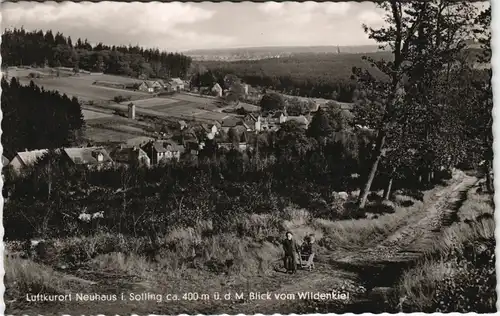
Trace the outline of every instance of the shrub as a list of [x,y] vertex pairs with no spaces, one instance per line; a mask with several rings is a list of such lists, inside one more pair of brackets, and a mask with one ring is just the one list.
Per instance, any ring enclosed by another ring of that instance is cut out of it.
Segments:
[[125,96],[119,95],[117,97],[116,95],[113,99],[114,102],[119,103],[126,101],[130,101],[131,99],[131,97],[129,96],[123,97]]
[[463,257],[458,257],[457,268],[454,275],[448,277],[442,281],[437,283],[436,290],[436,297],[430,310],[445,313],[452,312],[467,313],[465,312],[486,313],[496,312],[496,303],[497,299],[496,290],[495,253],[494,250],[496,241],[492,238],[481,244],[480,250],[475,243],[467,243],[465,246],[465,252]]

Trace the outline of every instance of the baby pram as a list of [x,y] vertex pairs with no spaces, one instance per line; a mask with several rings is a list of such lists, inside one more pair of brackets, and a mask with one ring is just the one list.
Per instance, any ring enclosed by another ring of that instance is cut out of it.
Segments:
[[309,253],[300,253],[300,265],[301,269],[306,269],[310,271],[314,269],[314,263],[313,258],[314,260],[314,255],[313,253],[311,259]]

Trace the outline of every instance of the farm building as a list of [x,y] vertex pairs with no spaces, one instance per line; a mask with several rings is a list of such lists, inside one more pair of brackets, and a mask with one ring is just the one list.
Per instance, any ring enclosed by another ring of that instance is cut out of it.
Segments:
[[107,151],[104,147],[84,147],[82,148],[64,148],[63,152],[66,156],[73,164],[83,166],[90,168],[96,168],[100,169],[113,166],[113,161]]
[[140,166],[144,166],[149,167],[150,165],[150,159],[144,150],[140,148],[135,146],[131,147],[125,147],[121,146],[111,151],[110,155],[114,162],[119,164],[128,165],[136,164]]
[[39,150],[34,150],[30,151],[18,152],[14,158],[10,161],[10,166],[17,172],[21,171],[22,169],[30,166],[36,163],[36,161],[45,155],[49,151],[46,149],[43,149]]
[[143,81],[138,87],[137,89],[140,91],[149,92],[149,93],[153,93],[155,89],[154,88],[153,83],[150,81]]

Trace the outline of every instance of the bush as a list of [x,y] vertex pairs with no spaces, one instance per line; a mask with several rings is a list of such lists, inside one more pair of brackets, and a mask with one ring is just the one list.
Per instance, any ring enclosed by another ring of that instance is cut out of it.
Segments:
[[485,313],[489,313],[496,312],[496,304],[497,298],[496,289],[495,254],[494,250],[496,241],[492,238],[485,242],[479,243],[469,243],[465,245],[465,249],[463,256],[457,257],[457,269],[454,275],[448,277],[441,282],[437,282],[436,293],[436,298],[431,309],[433,311],[446,313],[451,312],[468,313],[466,312]]
[[131,96],[127,96],[125,97],[121,95],[117,95],[119,96],[115,96],[113,99],[114,102],[119,103],[127,101],[130,101],[131,100]]
[[377,203],[379,202],[373,204],[369,204],[365,207],[365,211],[366,213],[379,214],[379,215],[386,214],[391,214],[395,212],[395,208],[393,204],[391,203],[386,202],[382,203]]

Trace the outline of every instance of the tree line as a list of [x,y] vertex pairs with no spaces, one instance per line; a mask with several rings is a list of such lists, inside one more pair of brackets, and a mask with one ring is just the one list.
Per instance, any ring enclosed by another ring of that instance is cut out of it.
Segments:
[[77,70],[81,69],[96,72],[103,72],[108,74],[121,75],[136,77],[141,76],[158,78],[185,77],[191,64],[191,58],[180,53],[170,53],[156,49],[147,49],[137,46],[111,46],[100,43],[92,45],[85,39],[78,39],[74,42],[70,37],[58,32],[54,35],[51,29],[45,32],[41,30],[29,31],[22,29],[6,29],[2,36],[2,63],[6,66],[14,66],[23,65],[43,67],[69,67]]
[[78,143],[81,139],[85,125],[79,102],[76,98],[70,98],[55,91],[47,91],[37,86],[32,82],[26,86],[21,85],[15,77],[9,82],[2,78],[1,85],[2,90],[1,101],[1,107],[3,115],[2,124],[2,143],[4,150],[4,154],[12,158],[15,153],[19,151],[49,148],[57,148]]

